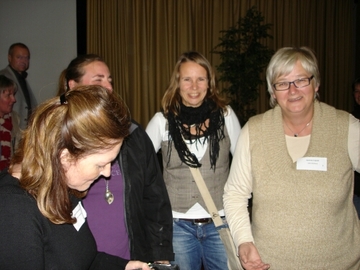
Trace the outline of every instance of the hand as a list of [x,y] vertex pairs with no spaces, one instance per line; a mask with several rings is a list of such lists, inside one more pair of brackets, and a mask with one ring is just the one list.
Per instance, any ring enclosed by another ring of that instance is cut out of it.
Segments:
[[239,255],[240,261],[244,269],[249,270],[266,270],[270,268],[270,265],[263,262],[262,261],[258,252],[254,244],[250,242],[246,242],[246,243],[241,244],[238,249],[238,253]]
[[125,270],[151,270],[151,269],[148,264],[140,261],[129,261],[127,265],[126,266]]

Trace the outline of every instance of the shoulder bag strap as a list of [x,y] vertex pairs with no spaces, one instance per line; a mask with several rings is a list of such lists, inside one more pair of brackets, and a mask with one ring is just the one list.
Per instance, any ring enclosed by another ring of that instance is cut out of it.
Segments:
[[195,168],[189,167],[194,179],[206,205],[216,227],[223,225],[223,222],[220,216],[213,200],[211,196],[204,180],[199,169]]

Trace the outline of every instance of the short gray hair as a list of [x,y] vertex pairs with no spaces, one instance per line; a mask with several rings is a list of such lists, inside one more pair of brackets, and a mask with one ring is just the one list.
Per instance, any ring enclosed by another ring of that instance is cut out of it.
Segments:
[[[267,68],[266,75],[267,85],[268,91],[270,95],[270,106],[274,107],[277,103],[276,99],[273,97],[274,91],[273,85],[280,76],[289,74],[293,69],[298,60],[300,61],[304,69],[308,72],[314,76],[315,87],[320,87],[320,75],[317,60],[314,53],[310,48],[306,47],[285,47],[280,49],[273,55]],[[319,95],[320,94],[316,93],[315,98],[319,99]]]

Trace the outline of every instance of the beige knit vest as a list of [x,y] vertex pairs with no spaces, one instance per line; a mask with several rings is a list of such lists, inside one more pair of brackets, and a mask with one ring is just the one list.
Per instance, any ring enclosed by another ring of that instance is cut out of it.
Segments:
[[264,114],[256,116],[249,121],[249,129],[250,145],[253,180],[253,214],[252,229],[256,245],[263,261],[271,264],[271,270],[298,269],[332,269],[336,270],[343,269],[360,270],[360,223],[356,215],[352,200],[353,188],[353,175],[352,166],[348,153],[348,142],[349,114],[335,109],[323,103],[315,102],[313,125],[310,143],[305,157],[327,157],[327,171],[297,170],[288,153],[282,124],[281,111],[278,106]]
[[[168,164],[168,141],[162,141],[161,145],[164,170],[163,176],[171,202],[172,210],[183,213],[187,212],[197,201],[203,208],[207,209],[191,173],[188,166],[181,161],[173,144],[172,145],[170,161]],[[225,138],[219,142],[220,145],[219,156],[216,163],[216,171],[210,168],[209,144],[200,163],[202,164],[200,170],[208,189],[217,208],[219,210],[223,209],[223,203],[222,199],[224,186],[228,176],[229,170],[230,141],[227,130],[225,125],[224,130]]]

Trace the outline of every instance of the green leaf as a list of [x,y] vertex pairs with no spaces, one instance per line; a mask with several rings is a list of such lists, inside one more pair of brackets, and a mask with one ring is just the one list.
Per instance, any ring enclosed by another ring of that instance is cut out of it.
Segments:
[[221,63],[216,68],[220,74],[219,81],[225,82],[226,87],[222,90],[231,100],[230,104],[235,111],[240,121],[241,125],[245,124],[251,116],[255,115],[256,111],[253,106],[258,97],[259,91],[259,87],[264,81],[260,79],[260,75],[264,70],[274,52],[261,43],[272,37],[268,32],[272,25],[264,23],[264,18],[260,12],[254,6],[249,9],[244,17],[239,19],[236,25],[228,28],[230,29],[219,31],[223,35],[219,38],[220,43],[213,48],[212,53],[219,54]]

